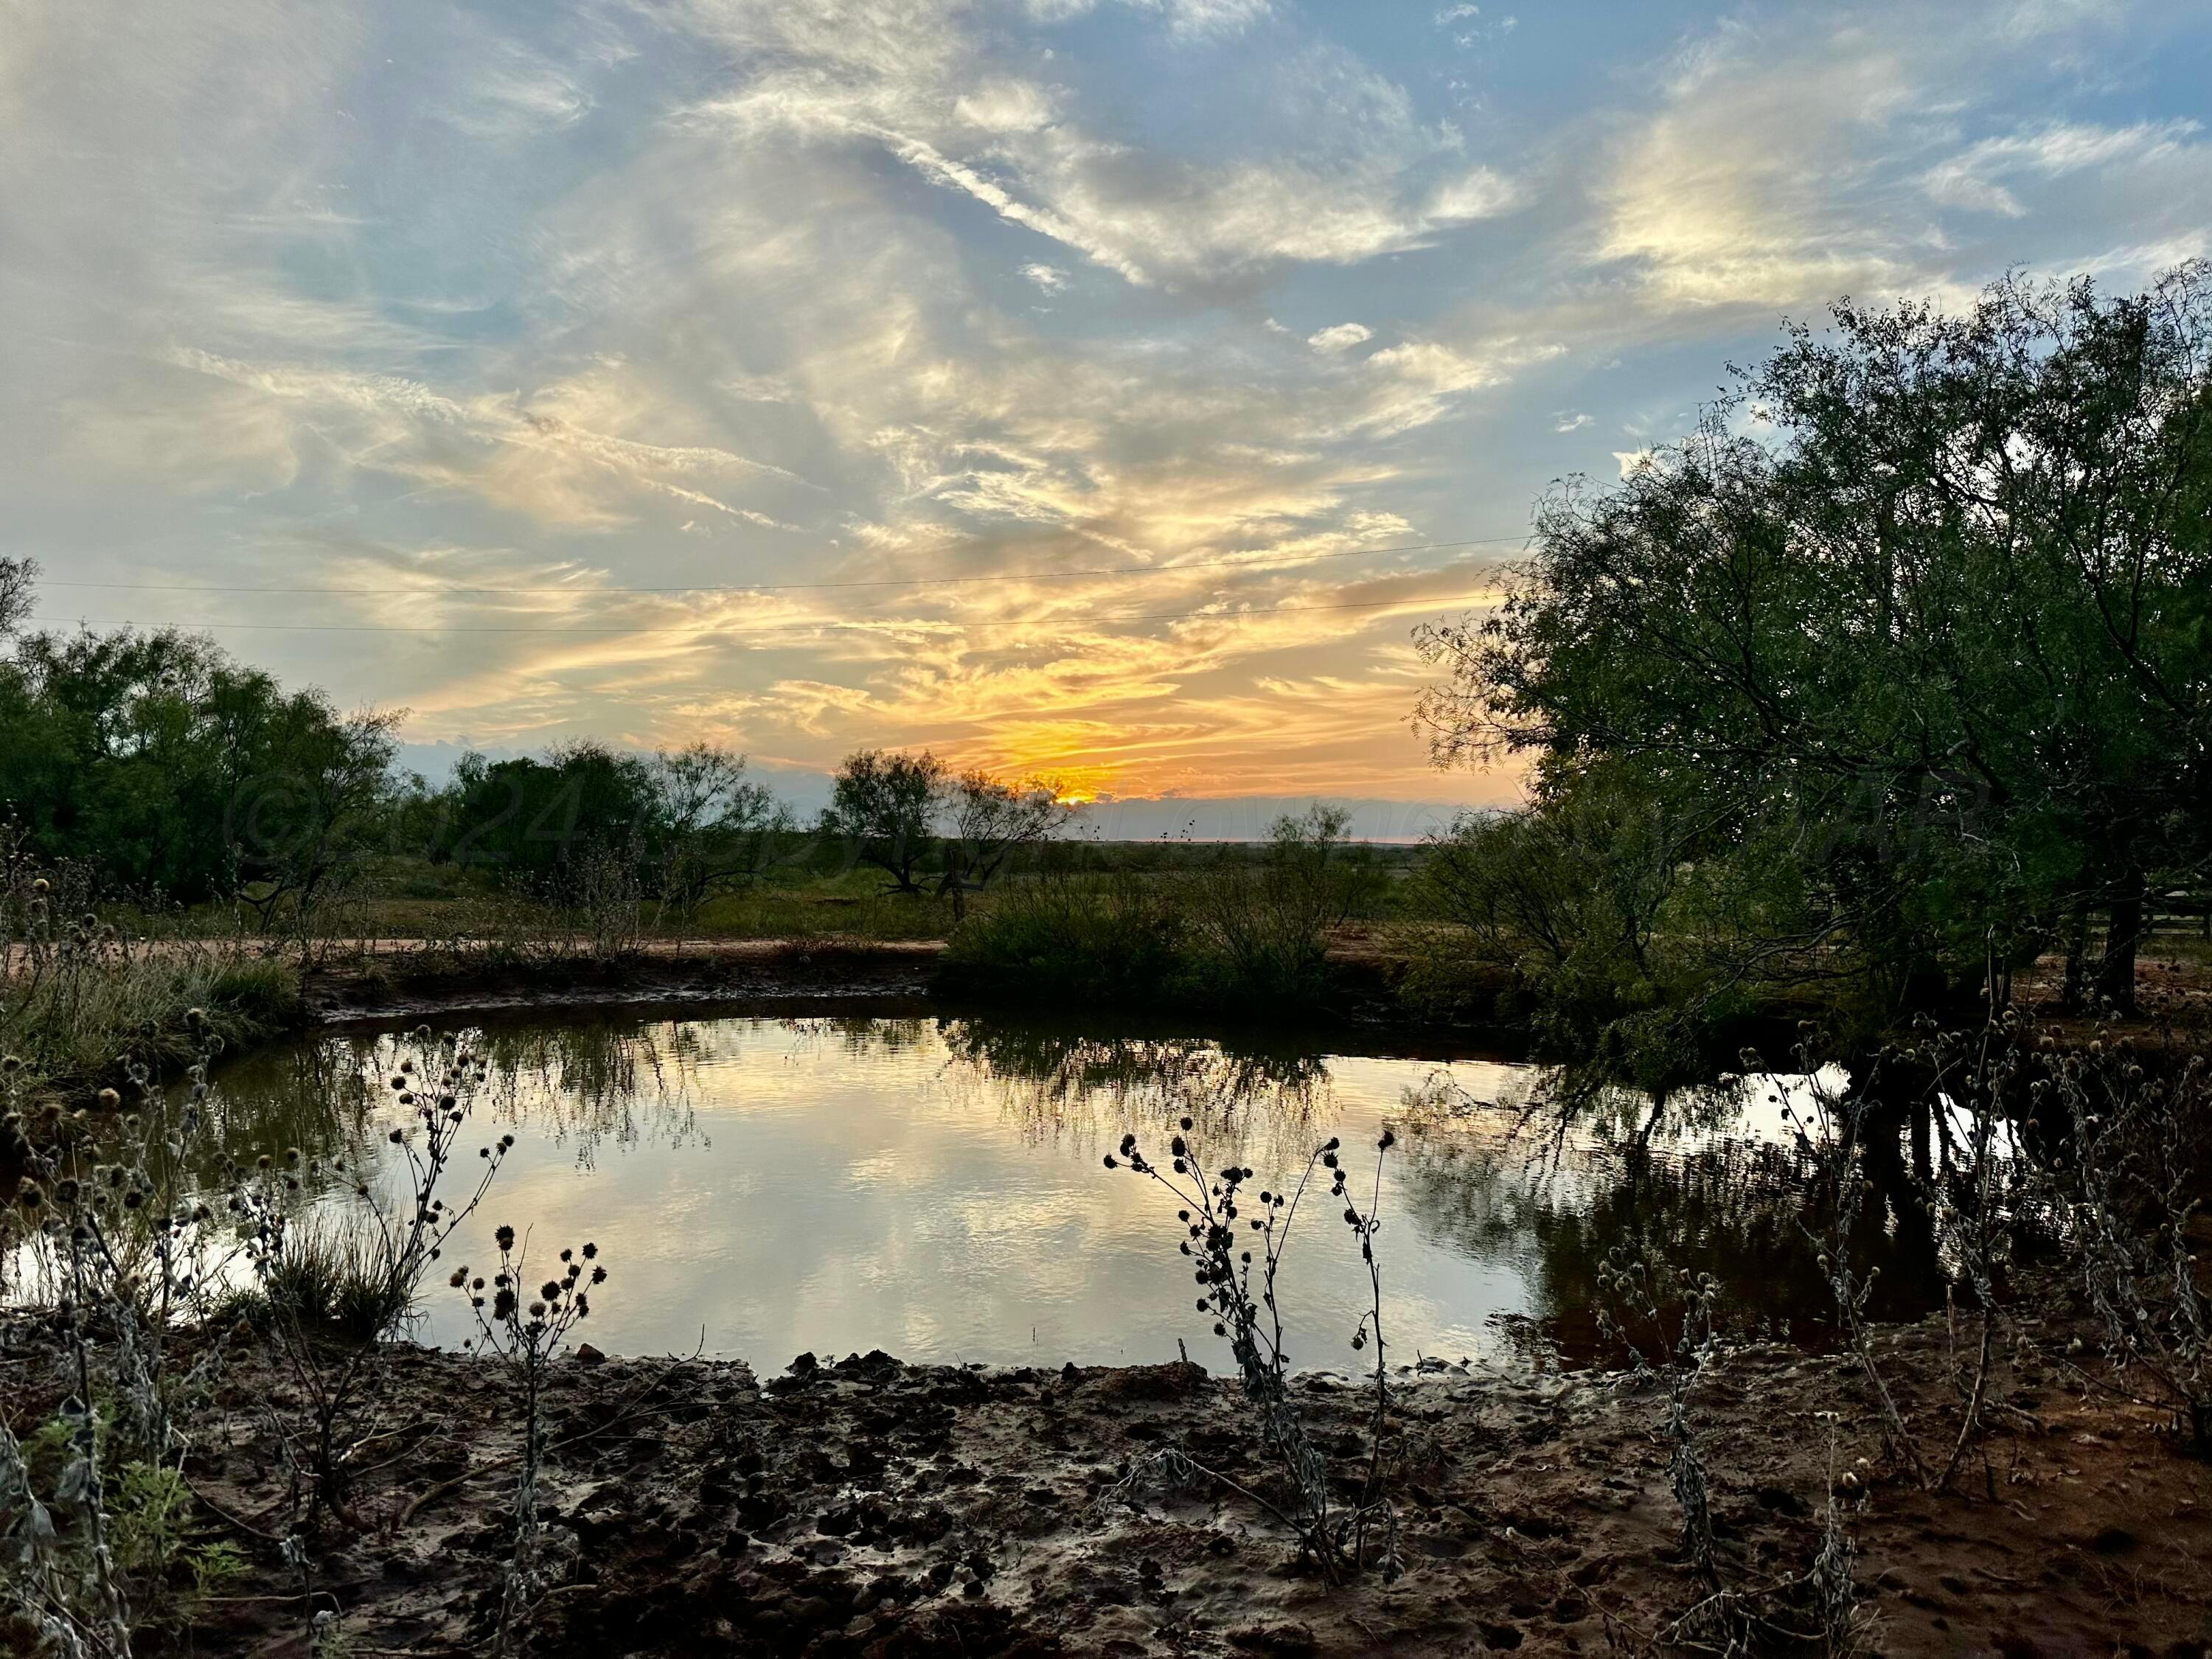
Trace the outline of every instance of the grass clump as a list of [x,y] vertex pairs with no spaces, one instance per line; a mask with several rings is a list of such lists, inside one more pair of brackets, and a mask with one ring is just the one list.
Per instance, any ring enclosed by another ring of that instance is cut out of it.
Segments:
[[358,1232],[334,1224],[313,1221],[285,1228],[267,1259],[259,1264],[254,1285],[239,1297],[235,1312],[262,1330],[295,1329],[311,1339],[343,1346],[366,1346],[402,1322],[410,1306],[406,1287],[385,1271],[385,1257]]
[[1375,904],[1382,875],[1369,850],[1347,844],[1348,816],[1319,805],[1302,816],[1279,818],[1262,847],[1224,846],[1185,868],[1149,874],[1080,870],[1042,874],[1012,883],[952,933],[945,970],[951,983],[1020,1003],[1279,1012],[1319,1006],[1331,991],[1327,954],[1330,930]]
[[83,866],[46,865],[32,857],[19,834],[0,830],[0,1045],[22,1066],[21,1086],[88,1096],[106,1084],[124,1084],[133,1066],[172,1073],[191,1064],[210,1036],[234,1048],[295,1024],[301,1008],[299,974],[291,964],[228,942],[151,933],[149,916],[130,916],[130,926],[101,915],[91,873]]

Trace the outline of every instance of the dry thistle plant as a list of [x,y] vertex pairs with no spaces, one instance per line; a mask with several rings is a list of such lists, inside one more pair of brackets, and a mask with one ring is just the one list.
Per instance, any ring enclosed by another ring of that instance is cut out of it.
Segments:
[[[1379,1226],[1382,1163],[1396,1138],[1387,1127],[1379,1137],[1370,1207],[1362,1212],[1349,1191],[1336,1137],[1312,1152],[1292,1191],[1248,1193],[1255,1171],[1238,1164],[1225,1165],[1210,1177],[1189,1139],[1194,1121],[1185,1115],[1170,1145],[1170,1168],[1164,1172],[1146,1157],[1132,1133],[1103,1161],[1109,1170],[1126,1166],[1165,1188],[1178,1202],[1177,1218],[1187,1231],[1180,1252],[1193,1261],[1196,1310],[1213,1315],[1213,1333],[1228,1340],[1243,1395],[1257,1417],[1263,1444],[1277,1466],[1285,1501],[1280,1505],[1176,1452],[1174,1472],[1194,1471],[1261,1505],[1292,1531],[1304,1551],[1330,1576],[1368,1565],[1370,1535],[1381,1542],[1374,1560],[1388,1576],[1397,1572],[1395,1515],[1384,1488],[1388,1395],[1379,1269],[1372,1243]],[[1370,1280],[1371,1306],[1351,1339],[1356,1350],[1376,1344],[1375,1413],[1370,1464],[1359,1500],[1340,1514],[1333,1505],[1326,1462],[1307,1432],[1289,1388],[1290,1366],[1277,1291],[1284,1256],[1299,1211],[1322,1171],[1328,1172],[1328,1200],[1343,1204],[1342,1219],[1358,1235]]]
[[[53,1425],[66,1452],[50,1506],[39,1498],[20,1444],[11,1434],[0,1442],[0,1532],[15,1547],[0,1569],[10,1601],[49,1644],[64,1651],[116,1655],[131,1651],[134,1597],[144,1604],[144,1620],[161,1623],[177,1611],[165,1579],[179,1560],[212,1568],[174,1519],[182,1502],[183,1437],[175,1427],[179,1400],[220,1358],[220,1344],[211,1345],[192,1373],[179,1379],[167,1364],[170,1336],[205,1306],[204,1287],[220,1250],[215,1213],[189,1194],[185,1157],[204,1124],[208,1067],[222,1045],[196,1008],[185,1018],[194,1052],[185,1100],[174,1103],[142,1061],[120,1062],[132,1101],[112,1088],[100,1092],[108,1158],[96,1158],[82,1113],[56,1116],[38,1140],[16,1134],[31,1173],[21,1180],[15,1199],[52,1302],[74,1386]],[[20,1122],[21,1060],[0,1056],[0,1097],[12,1124]]]
[[1862,1604],[1856,1584],[1856,1549],[1843,1522],[1839,1494],[1847,1489],[1838,1470],[1838,1414],[1832,1411],[1817,1413],[1828,1427],[1828,1492],[1822,1513],[1822,1541],[1805,1580],[1820,1624],[1820,1640],[1822,1651],[1836,1659],[1868,1650],[1874,1634],[1874,1617]]
[[1886,1446],[1917,1485],[1926,1488],[1933,1479],[1876,1360],[1867,1310],[1881,1271],[1877,1265],[1859,1275],[1852,1263],[1851,1247],[1859,1211],[1872,1184],[1860,1165],[1869,1109],[1865,1091],[1832,1088],[1822,1080],[1809,1041],[1799,1044],[1796,1056],[1808,1082],[1810,1107],[1802,1112],[1785,1102],[1782,1119],[1797,1135],[1801,1148],[1814,1157],[1833,1194],[1823,1230],[1817,1232],[1800,1220],[1800,1230],[1816,1249],[1818,1263],[1837,1308],[1842,1331],[1876,1401]]
[[464,1346],[502,1358],[520,1377],[524,1406],[520,1469],[514,1498],[513,1551],[504,1575],[500,1610],[492,1650],[495,1659],[504,1655],[538,1589],[537,1486],[546,1449],[541,1402],[548,1368],[576,1325],[590,1315],[590,1292],[607,1279],[595,1243],[559,1251],[560,1268],[534,1288],[531,1287],[526,1237],[519,1243],[514,1228],[502,1224],[495,1234],[500,1260],[489,1281],[464,1265],[453,1271],[448,1284],[465,1294],[479,1329]]
[[2101,1324],[2116,1393],[2175,1413],[2199,1456],[2212,1457],[2212,1306],[2191,1240],[2191,1225],[2202,1202],[2204,1171],[2212,1160],[2212,1074],[2202,1053],[2151,1068],[2125,1036],[2109,1045],[2100,1037],[2076,1054],[2039,1044],[2028,1093],[2034,1116],[2067,1138],[2071,1158],[2048,1176],[2062,1244]]
[[[311,1528],[326,1510],[357,1529],[367,1524],[347,1507],[359,1455],[376,1440],[377,1397],[372,1382],[385,1340],[402,1326],[414,1307],[422,1278],[452,1233],[479,1207],[514,1140],[511,1133],[478,1147],[472,1182],[452,1204],[441,1195],[456,1169],[487,1063],[450,1034],[434,1037],[427,1025],[410,1034],[416,1051],[400,1059],[388,1086],[410,1121],[386,1132],[405,1196],[387,1198],[359,1170],[334,1161],[328,1173],[350,1183],[357,1207],[334,1261],[328,1254],[330,1235],[301,1227],[294,1213],[307,1188],[325,1173],[293,1148],[280,1158],[264,1154],[252,1170],[234,1170],[230,1208],[240,1222],[274,1348],[308,1404],[304,1436],[272,1414],[272,1424],[294,1473],[295,1525]],[[337,1286],[332,1298],[299,1293],[304,1282]]]
[[[1688,1390],[1717,1351],[1712,1316],[1720,1286],[1713,1275],[1649,1267],[1631,1245],[1615,1245],[1598,1270],[1597,1318],[1601,1335],[1626,1347],[1638,1377],[1659,1379],[1668,1389],[1663,1425],[1670,1446],[1669,1473],[1683,1521],[1685,1553],[1711,1592],[1721,1591],[1705,1471],[1688,1417]],[[1660,1299],[1662,1289],[1680,1295],[1681,1310],[1675,1334],[1669,1339]]]
[[[1716,1276],[1648,1262],[1630,1245],[1615,1246],[1599,1269],[1598,1322],[1601,1334],[1626,1348],[1637,1378],[1658,1381],[1666,1391],[1660,1426],[1669,1445],[1669,1475],[1683,1523],[1683,1553],[1703,1588],[1697,1601],[1659,1629],[1653,1644],[1659,1649],[1739,1655],[1811,1649],[1838,1655],[1858,1651],[1863,1626],[1852,1573],[1856,1553],[1831,1490],[1821,1546],[1807,1571],[1734,1584],[1724,1582],[1711,1504],[1711,1482],[1690,1414],[1690,1390],[1719,1352],[1713,1318],[1722,1288]],[[1809,1604],[1822,1628],[1810,1633],[1787,1621]]]
[[[2014,1156],[2006,1103],[2018,1099],[2027,1068],[2025,1035],[2016,1011],[2008,1009],[1974,1033],[1934,1031],[1930,1021],[1917,1052],[1933,1070],[1929,1087],[1930,1116],[1942,1131],[1941,1164],[1922,1182],[1954,1308],[1961,1288],[1972,1297],[1978,1318],[1978,1340],[1959,1431],[1945,1462],[1931,1479],[1934,1490],[1947,1490],[1968,1455],[1979,1446],[1995,1368],[1997,1327],[2002,1316],[1997,1288],[2011,1265],[2015,1222],[2033,1206],[2033,1182],[2024,1160]],[[1984,1485],[1995,1498],[1995,1475],[1984,1455]]]

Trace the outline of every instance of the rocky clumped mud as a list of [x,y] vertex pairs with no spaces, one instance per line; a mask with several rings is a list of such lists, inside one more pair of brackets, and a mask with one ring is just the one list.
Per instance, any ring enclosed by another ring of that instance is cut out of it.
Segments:
[[[1652,1652],[1674,1619],[1709,1594],[1685,1557],[1656,1384],[1629,1376],[1425,1366],[1399,1375],[1388,1448],[1401,1519],[1402,1571],[1330,1580],[1293,1552],[1279,1522],[1211,1482],[1164,1480],[1158,1454],[1170,1447],[1262,1492],[1270,1477],[1234,1386],[1194,1366],[990,1370],[909,1366],[883,1354],[799,1361],[763,1383],[742,1363],[605,1358],[589,1352],[558,1364],[550,1395],[550,1585],[529,1620],[532,1655],[1223,1655]],[[2058,1327],[2026,1331],[1995,1392],[2005,1403],[1986,1447],[1942,1497],[1914,1490],[1886,1462],[1856,1366],[1771,1344],[1733,1350],[1693,1390],[1690,1414],[1710,1478],[1722,1584],[1760,1601],[1780,1651],[1819,1620],[1797,1583],[1817,1551],[1832,1492],[1851,1542],[1872,1650],[1903,1654],[2203,1654],[2212,1633],[2212,1468],[2191,1458],[2160,1416],[2081,1391]],[[465,1356],[404,1348],[390,1356],[380,1466],[312,1542],[314,1604],[335,1608],[353,1654],[479,1652],[496,1609],[520,1431],[506,1374]],[[289,1486],[267,1424],[290,1403],[280,1373],[234,1363],[203,1416],[186,1468],[207,1534],[238,1542],[250,1570],[170,1645],[203,1654],[307,1654],[298,1574],[281,1560]],[[1950,1342],[1941,1321],[1885,1334],[1883,1361],[1908,1414],[1934,1439],[1955,1401]],[[1308,1424],[1351,1492],[1370,1451],[1370,1395],[1350,1379],[1313,1376],[1297,1385]],[[63,1383],[36,1332],[17,1326],[1,1379],[19,1424]]]

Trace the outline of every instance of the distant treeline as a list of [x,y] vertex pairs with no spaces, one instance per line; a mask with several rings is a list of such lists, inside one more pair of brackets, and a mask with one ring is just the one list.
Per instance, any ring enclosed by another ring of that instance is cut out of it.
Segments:
[[[13,836],[34,857],[91,868],[108,891],[188,904],[239,899],[264,914],[312,904],[375,854],[483,871],[518,890],[556,899],[580,882],[612,879],[681,912],[778,867],[830,860],[874,867],[892,891],[963,896],[988,884],[1018,849],[1052,836],[1070,816],[1051,784],[956,770],[933,755],[858,751],[839,769],[831,806],[807,824],[747,772],[744,757],[708,744],[641,757],[586,740],[558,746],[544,757],[494,760],[468,753],[439,787],[394,769],[393,714],[339,713],[319,690],[289,690],[200,637],[170,631],[25,635],[0,659],[0,805]],[[0,561],[0,631],[16,623],[34,572],[21,561]]]

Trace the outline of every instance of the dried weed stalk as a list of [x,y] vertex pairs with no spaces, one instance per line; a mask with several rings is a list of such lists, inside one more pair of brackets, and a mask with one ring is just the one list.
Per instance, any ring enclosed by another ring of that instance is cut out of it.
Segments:
[[542,1401],[549,1366],[575,1327],[590,1315],[590,1292],[607,1279],[595,1243],[559,1251],[560,1267],[534,1289],[531,1286],[527,1238],[519,1241],[513,1227],[501,1225],[495,1234],[500,1262],[488,1279],[462,1265],[451,1273],[449,1284],[466,1295],[478,1329],[468,1346],[503,1358],[520,1378],[524,1406],[520,1469],[514,1498],[513,1551],[506,1570],[492,1651],[495,1659],[502,1659],[542,1583],[536,1491],[546,1449]]
[[[1109,1170],[1122,1166],[1165,1188],[1176,1199],[1186,1236],[1179,1249],[1192,1262],[1198,1312],[1213,1315],[1213,1334],[1228,1340],[1244,1398],[1257,1419],[1263,1445],[1278,1468],[1279,1504],[1177,1453],[1178,1462],[1267,1508],[1297,1536],[1302,1551],[1330,1576],[1375,1564],[1390,1577],[1398,1572],[1395,1516],[1387,1490],[1386,1447],[1389,1400],[1379,1268],[1372,1243],[1380,1228],[1380,1170],[1395,1136],[1387,1127],[1377,1141],[1376,1174],[1368,1209],[1357,1206],[1334,1136],[1311,1153],[1291,1192],[1249,1191],[1253,1170],[1228,1164],[1210,1175],[1189,1139],[1194,1121],[1186,1115],[1170,1144],[1170,1168],[1164,1171],[1145,1154],[1133,1133],[1103,1162]],[[1369,1466],[1358,1499],[1340,1510],[1333,1501],[1327,1462],[1308,1433],[1290,1387],[1291,1368],[1277,1291],[1283,1261],[1300,1209],[1326,1172],[1328,1201],[1342,1205],[1342,1220],[1358,1235],[1370,1280],[1371,1305],[1352,1337],[1355,1349],[1376,1345],[1375,1413]]]

